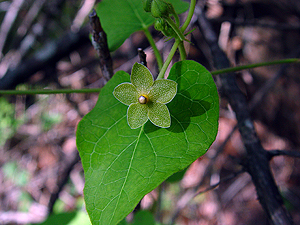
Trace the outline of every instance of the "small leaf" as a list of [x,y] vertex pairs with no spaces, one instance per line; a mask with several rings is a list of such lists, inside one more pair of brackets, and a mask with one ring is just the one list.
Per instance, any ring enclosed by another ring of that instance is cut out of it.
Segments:
[[[109,47],[110,51],[114,51],[121,46],[122,43],[133,33],[140,30],[146,29],[154,23],[155,19],[148,13],[143,10],[143,2],[140,0],[102,0],[98,5],[96,9],[97,14],[100,18],[101,23],[103,28],[107,35]],[[173,5],[177,13],[182,13],[186,11],[190,4],[181,0],[169,0]]]
[[162,128],[169,128],[171,124],[171,120],[169,111],[166,105],[161,103],[155,102],[151,103],[153,104],[149,104],[149,107],[148,116],[151,122],[155,125]]
[[129,106],[129,105],[133,103],[137,103],[138,101],[138,93],[135,87],[130,83],[122,83],[115,88],[113,93],[116,98],[121,102],[124,104]]
[[171,80],[165,79],[159,79],[161,80],[156,80],[151,88],[151,89],[148,95],[151,100],[166,104],[170,102],[175,96],[177,91],[177,83]]
[[131,83],[137,88],[138,92],[144,94],[148,94],[150,88],[153,84],[154,82],[153,77],[151,73],[148,68],[139,63],[135,63],[133,66],[131,74]]
[[148,118],[147,114],[148,110],[148,108],[145,104],[135,103],[129,106],[127,113],[127,117],[128,125],[133,129],[135,129],[141,126],[147,122]]

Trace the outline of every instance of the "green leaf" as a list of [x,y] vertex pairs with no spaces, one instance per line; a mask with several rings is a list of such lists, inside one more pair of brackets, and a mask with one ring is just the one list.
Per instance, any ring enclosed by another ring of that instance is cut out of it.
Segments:
[[[140,30],[146,29],[154,23],[154,19],[150,13],[145,12],[143,8],[143,4],[142,0],[102,0],[98,5],[96,9],[97,14],[100,18],[101,23],[103,28],[107,35],[109,47],[110,51],[114,51],[121,46],[122,43],[133,33]],[[181,13],[185,12],[188,8],[189,4],[181,0],[169,0],[173,5],[177,13]]]
[[167,129],[157,127],[149,121],[139,129],[132,129],[128,126],[126,115],[128,107],[117,100],[112,93],[117,84],[130,81],[130,75],[122,71],[117,72],[102,90],[95,108],[82,119],[78,126],[77,133],[77,145],[84,169],[86,181],[84,191],[86,206],[93,225],[103,224],[107,225],[116,224],[132,211],[145,194],[150,192],[172,174],[185,168],[198,158],[204,154],[215,139],[218,128],[219,102],[217,90],[211,74],[201,65],[193,61],[184,61],[174,64],[170,72],[169,79],[176,81],[178,85],[178,90],[174,99],[167,105],[171,115],[171,126]]

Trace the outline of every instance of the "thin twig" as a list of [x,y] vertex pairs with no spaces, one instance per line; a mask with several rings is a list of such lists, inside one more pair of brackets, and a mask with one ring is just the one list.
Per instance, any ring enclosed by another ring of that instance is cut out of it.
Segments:
[[[242,164],[244,168],[251,176],[256,189],[259,200],[267,215],[274,225],[293,224],[291,217],[284,206],[282,198],[276,185],[269,166],[268,154],[263,148],[255,130],[253,122],[251,118],[246,99],[245,97],[237,85],[235,78],[233,74],[227,74],[219,76],[224,94],[227,98],[236,115],[241,136],[246,149],[247,154]],[[199,27],[204,38],[210,47],[215,63],[216,68],[220,69],[225,68],[230,66],[229,61],[224,52],[219,48],[217,38],[211,26],[205,17],[201,9],[200,8],[198,17]]]
[[143,52],[142,48],[138,48],[138,52],[139,60],[141,64],[147,67],[146,55],[144,51]]
[[113,72],[112,61],[108,46],[106,33],[104,31],[101,25],[99,17],[97,15],[95,10],[94,9],[90,15],[89,15],[91,27],[92,27],[92,41],[93,45],[97,52],[100,59],[100,66],[104,77],[107,81],[113,76]]
[[80,160],[79,154],[77,150],[75,150],[71,157],[65,157],[63,162],[61,164],[61,169],[60,167],[61,174],[58,174],[60,180],[59,180],[57,185],[58,187],[56,191],[52,193],[48,204],[48,211],[50,215],[53,211],[53,207],[55,203],[58,198],[60,193],[64,186],[67,182],[70,176],[70,174],[73,168]]
[[45,46],[38,51],[33,54],[33,56],[25,61],[16,68],[12,70],[8,70],[6,74],[0,79],[0,90],[14,89],[18,84],[26,82],[32,75],[39,71],[45,69],[49,65],[54,64],[64,57],[71,53],[73,51],[86,44],[90,43],[88,36],[88,32],[85,27],[76,33],[70,32],[65,35],[57,40],[46,43]]
[[[255,94],[251,100],[249,104],[249,110],[252,111],[261,103],[264,97],[265,97],[272,87],[274,87],[277,82],[284,74],[289,65],[290,64],[284,64],[286,65],[282,65],[276,74],[265,83]],[[293,57],[299,57],[300,53],[300,48],[298,48],[290,55]]]
[[31,7],[28,11],[25,17],[22,21],[22,22],[17,31],[17,33],[20,37],[18,38],[23,38],[27,33],[29,29],[32,25],[33,22],[38,15],[43,6],[46,1],[47,0],[38,0],[34,1]]
[[228,181],[234,178],[241,173],[246,171],[238,171],[238,172],[231,174],[223,178],[218,182],[216,184],[210,185],[204,188],[205,189],[197,190],[201,187],[196,188],[198,189],[189,190],[181,197],[176,208],[175,212],[174,212],[169,224],[172,225],[174,224],[176,219],[179,215],[180,211],[187,206],[190,201],[197,196],[204,193],[214,189],[218,187],[221,183]]
[[249,27],[259,27],[268,28],[285,31],[292,30],[298,30],[300,29],[300,25],[298,24],[287,23],[283,23],[263,22],[257,20],[249,21],[245,21],[247,20],[242,21],[239,19],[230,18],[226,18],[222,17],[224,18],[212,19],[209,21],[213,22],[220,23],[220,24],[224,22],[229,22],[234,25],[238,26]]
[[268,152],[270,159],[276,156],[287,156],[300,158],[300,152],[296,151],[282,150],[272,150],[268,151]]
[[24,0],[14,0],[11,4],[9,9],[5,15],[5,16],[1,25],[0,30],[0,61],[2,58],[3,50],[8,34],[14,23],[19,11],[22,6],[24,2]]

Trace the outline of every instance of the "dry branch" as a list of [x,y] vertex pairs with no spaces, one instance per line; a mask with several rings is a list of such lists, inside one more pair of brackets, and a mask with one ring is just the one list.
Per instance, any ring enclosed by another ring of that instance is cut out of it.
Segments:
[[[285,208],[278,189],[276,185],[269,166],[268,153],[264,150],[256,133],[245,96],[240,90],[237,85],[234,74],[219,75],[222,85],[222,89],[223,93],[228,100],[236,115],[239,130],[247,152],[242,164],[244,168],[251,176],[256,189],[259,200],[267,215],[271,222],[276,225],[284,225],[294,224],[289,214]],[[198,24],[205,40],[210,47],[214,59],[215,67],[219,69],[225,68],[230,66],[229,60],[223,51],[219,48],[217,38],[214,32],[202,11],[199,9]]]
[[105,32],[102,27],[98,16],[97,15],[95,10],[94,9],[90,15],[89,15],[91,27],[92,27],[92,40],[94,47],[96,50],[100,59],[100,65],[102,72],[103,75],[106,80],[109,80],[113,75],[113,69],[112,65],[113,65],[111,57],[108,46],[106,33]]
[[72,52],[82,46],[90,42],[88,38],[88,33],[87,29],[83,29],[76,33],[70,32],[68,33],[58,40],[51,42],[47,44],[40,50],[35,53],[32,57],[27,60],[23,62],[16,68],[7,72],[0,80],[0,89],[4,90],[13,89],[19,84],[26,82],[31,76],[37,72],[46,68],[51,65],[55,65],[56,62],[67,56]]

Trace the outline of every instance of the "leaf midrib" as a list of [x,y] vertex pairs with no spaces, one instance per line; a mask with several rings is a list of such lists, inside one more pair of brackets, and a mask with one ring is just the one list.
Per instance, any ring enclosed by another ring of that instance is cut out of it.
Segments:
[[131,3],[129,2],[131,1],[126,0],[126,1],[134,13],[136,17],[137,17],[141,24],[143,28],[146,28],[146,24],[144,24],[144,22],[138,12],[135,7],[133,7]]
[[132,158],[131,156],[130,162],[129,164],[127,173],[124,181],[123,184],[122,189],[121,187],[119,195],[116,205],[112,214],[111,221],[110,219],[109,224],[111,224],[111,222],[113,219],[115,215],[116,210],[118,207],[119,202],[127,180],[130,172],[131,170],[132,160],[133,162],[134,157],[140,137],[141,137],[144,126],[144,124],[141,128],[139,135],[137,137],[135,146],[132,153]]

